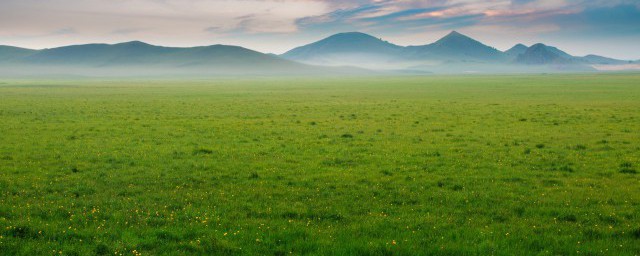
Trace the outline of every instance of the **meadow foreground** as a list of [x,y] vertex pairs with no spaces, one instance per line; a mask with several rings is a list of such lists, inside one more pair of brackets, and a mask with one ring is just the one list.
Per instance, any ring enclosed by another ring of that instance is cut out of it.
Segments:
[[0,254],[5,255],[162,255],[214,254],[229,255],[493,255],[640,255],[640,74],[596,74],[592,75],[465,76],[315,79],[288,78],[144,81],[0,80]]

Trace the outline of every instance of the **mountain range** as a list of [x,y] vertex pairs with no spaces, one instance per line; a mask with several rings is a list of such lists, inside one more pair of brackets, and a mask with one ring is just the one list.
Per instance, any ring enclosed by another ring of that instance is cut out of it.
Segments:
[[417,46],[399,46],[365,34],[355,32],[338,34],[314,43],[296,48],[280,56],[284,58],[313,65],[352,65],[374,69],[413,69],[455,73],[468,71],[489,72],[586,71],[595,71],[594,65],[621,65],[635,63],[633,62],[613,59],[595,55],[581,57],[569,55],[565,52],[554,47],[541,44],[536,44],[529,47],[522,44],[518,44],[508,50],[503,52],[458,32],[454,31],[434,43]]
[[577,57],[551,46],[536,44],[529,47],[519,44],[504,52],[454,31],[434,43],[416,46],[400,46],[364,33],[354,32],[337,34],[313,43],[293,49],[281,55],[265,54],[237,46],[219,45],[185,48],[155,46],[138,41],[116,44],[86,44],[39,50],[34,50],[8,46],[0,46],[0,76],[19,75],[49,75],[53,74],[150,76],[159,75],[217,75],[278,74],[305,75],[309,74],[398,73],[459,73],[474,72],[487,73],[595,71],[597,66],[627,66],[636,67],[637,62],[619,60],[595,55]]
[[4,46],[0,46],[0,67],[6,70],[12,68],[12,73],[31,74],[92,74],[109,76],[122,74],[127,76],[138,75],[152,76],[161,74],[172,75],[190,75],[261,74],[318,73],[317,69],[308,65],[303,64],[236,46],[218,45],[199,47],[186,48],[166,47],[156,46],[137,41],[110,45],[106,44],[93,44],[69,46],[40,50],[33,50]]

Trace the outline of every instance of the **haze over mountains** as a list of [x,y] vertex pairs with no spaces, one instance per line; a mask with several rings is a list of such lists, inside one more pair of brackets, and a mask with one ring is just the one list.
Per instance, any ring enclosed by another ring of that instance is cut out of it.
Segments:
[[572,56],[554,47],[541,44],[537,44],[530,47],[519,44],[504,52],[498,50],[460,33],[454,31],[432,44],[405,47],[393,44],[362,33],[346,33],[338,34],[314,43],[296,48],[282,55],[282,57],[304,63],[318,65],[354,65],[371,69],[408,70],[442,73],[482,72],[489,73],[518,72],[552,72],[575,71],[595,71],[594,65],[619,65],[628,64],[632,62],[592,55],[581,57]]
[[[91,74],[108,76],[115,75],[135,76],[140,75],[148,76],[159,75],[215,75],[260,74],[316,73],[316,69],[307,65],[236,46],[218,45],[188,48],[181,48],[156,46],[136,41],[111,45],[105,44],[94,44],[70,46],[36,51],[12,47],[0,46],[0,65],[5,70],[9,69],[20,74]],[[5,71],[0,74],[10,73]]]
[[217,45],[187,48],[166,47],[156,46],[136,41],[111,45],[105,44],[76,45],[42,50],[33,50],[0,45],[0,75],[89,75],[107,76],[200,75],[290,75],[370,73],[503,73],[596,71],[599,66],[636,67],[637,62],[619,60],[593,55],[577,57],[551,46],[536,44],[529,47],[519,44],[504,52],[454,31],[434,43],[416,46],[399,46],[367,34],[356,32],[337,34],[316,42],[293,49],[279,56],[261,53],[237,46]]
[[494,62],[503,61],[505,58],[503,53],[496,49],[485,45],[471,38],[454,31],[441,39],[431,44],[420,46],[410,46],[406,48],[406,57],[413,59],[421,60],[425,59],[430,60],[439,60],[448,62],[463,61],[488,62]]

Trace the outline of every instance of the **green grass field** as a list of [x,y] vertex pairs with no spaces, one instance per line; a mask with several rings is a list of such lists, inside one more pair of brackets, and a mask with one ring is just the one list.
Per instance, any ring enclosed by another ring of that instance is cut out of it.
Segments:
[[640,255],[640,74],[599,75],[555,75],[304,79],[284,78],[171,81],[62,81],[0,81],[0,255],[190,255],[195,254],[300,255]]

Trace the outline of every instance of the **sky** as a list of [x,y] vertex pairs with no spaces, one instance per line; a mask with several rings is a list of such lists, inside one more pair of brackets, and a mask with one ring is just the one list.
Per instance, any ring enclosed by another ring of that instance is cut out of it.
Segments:
[[558,47],[574,55],[596,54],[623,59],[640,59],[640,0],[489,0],[485,1],[467,0],[367,0],[0,0],[0,44],[36,49],[88,43],[116,43],[137,40],[157,45],[186,47],[219,44],[237,45],[267,53],[282,53],[295,47],[316,41],[336,33],[356,31],[367,33],[399,45],[422,45],[430,43],[455,30],[503,51],[518,43],[529,45],[539,42]]

